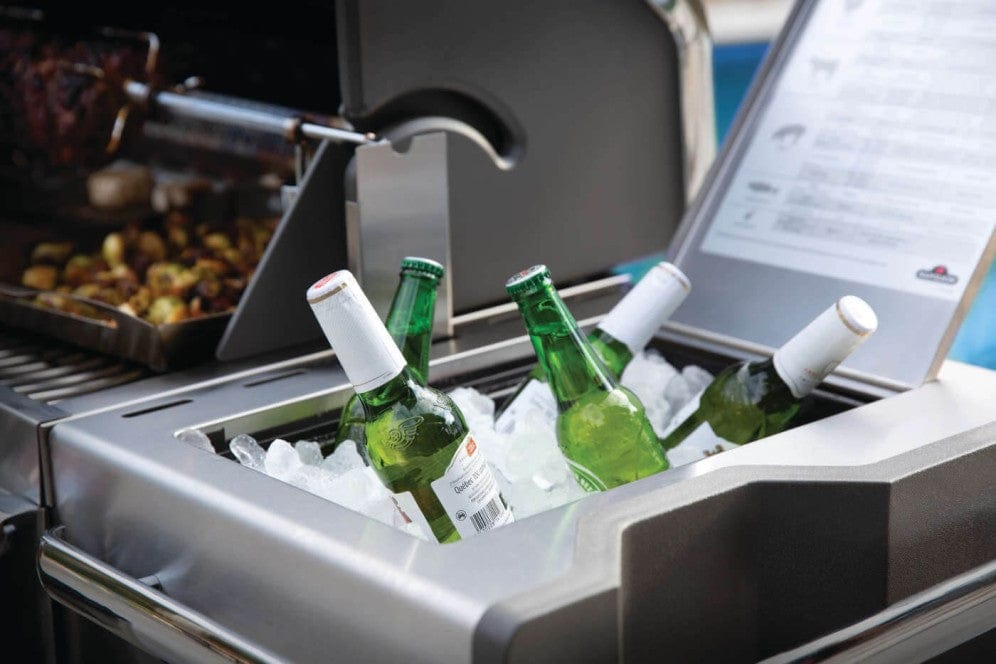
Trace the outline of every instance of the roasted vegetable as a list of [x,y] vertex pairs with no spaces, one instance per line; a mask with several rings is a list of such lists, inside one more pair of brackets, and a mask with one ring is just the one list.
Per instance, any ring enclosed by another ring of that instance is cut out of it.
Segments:
[[[37,244],[31,255],[32,265],[22,273],[22,284],[42,290],[51,290],[104,302],[132,315],[140,316],[155,324],[231,310],[237,304],[276,227],[276,219],[257,220],[241,218],[230,224],[194,222],[189,213],[173,209],[163,216],[161,232],[144,229],[137,223],[130,223],[106,236],[98,254],[72,254],[73,246],[70,242],[48,242]],[[38,303],[73,313],[98,315],[94,308],[70,297],[58,296]]]
[[74,245],[70,242],[43,242],[38,244],[32,252],[31,257],[31,263],[37,265],[45,264],[61,266],[65,263],[72,253]]
[[51,290],[55,289],[58,279],[58,270],[55,266],[49,265],[35,265],[25,270],[22,276],[22,284],[27,287],[34,288],[40,290]]
[[78,286],[93,279],[96,274],[107,267],[106,263],[102,260],[98,261],[88,255],[78,254],[69,259],[63,272],[63,281],[70,286]]
[[126,248],[124,239],[121,233],[114,232],[107,235],[104,240],[102,247],[102,257],[110,266],[124,264]]
[[148,321],[154,324],[162,324],[179,322],[188,317],[188,309],[184,301],[177,297],[173,296],[164,296],[155,299],[150,306],[146,317]]

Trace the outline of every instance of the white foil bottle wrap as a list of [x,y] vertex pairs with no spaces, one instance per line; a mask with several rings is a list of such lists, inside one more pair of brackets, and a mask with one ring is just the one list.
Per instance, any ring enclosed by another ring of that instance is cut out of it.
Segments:
[[319,323],[354,388],[357,393],[367,392],[383,385],[399,374],[406,365],[405,359],[352,274],[347,270],[340,270],[321,279],[308,289],[306,296]]
[[627,346],[633,354],[640,352],[648,343],[654,334],[682,303],[690,291],[690,281],[677,267],[667,262],[661,262],[654,266],[617,304],[598,325],[599,328]]
[[863,300],[855,296],[845,296],[830,307],[775,352],[773,359],[775,369],[797,399],[809,393],[851,353],[877,329],[878,321],[873,309]]

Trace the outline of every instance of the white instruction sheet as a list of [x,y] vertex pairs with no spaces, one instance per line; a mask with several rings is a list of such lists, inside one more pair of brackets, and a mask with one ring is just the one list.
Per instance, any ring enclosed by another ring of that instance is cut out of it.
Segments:
[[773,89],[701,246],[704,252],[949,300],[958,301],[996,225],[996,0],[823,0],[814,10],[789,62]]

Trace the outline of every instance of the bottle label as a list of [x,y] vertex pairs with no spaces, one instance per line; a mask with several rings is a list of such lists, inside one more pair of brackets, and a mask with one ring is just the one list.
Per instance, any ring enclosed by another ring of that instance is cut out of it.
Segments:
[[548,384],[530,377],[526,385],[505,409],[494,425],[497,432],[504,433],[510,433],[515,422],[523,417],[531,409],[538,409],[549,422],[556,419],[558,412],[556,400]]
[[448,467],[442,476],[430,484],[462,539],[515,521],[512,513],[500,494],[497,482],[472,436],[469,432],[457,449]]
[[577,479],[578,483],[585,491],[592,492],[597,492],[604,491],[608,489],[607,485],[593,472],[589,469],[565,457],[565,460]]
[[666,453],[670,466],[676,467],[697,461],[713,455],[739,446],[722,438],[715,433],[708,422],[703,422],[676,447]]
[[403,529],[412,523],[416,527],[421,534],[422,539],[430,541],[437,541],[428,521],[419,507],[411,492],[403,492],[392,494],[391,498],[398,510],[397,521],[394,525]]

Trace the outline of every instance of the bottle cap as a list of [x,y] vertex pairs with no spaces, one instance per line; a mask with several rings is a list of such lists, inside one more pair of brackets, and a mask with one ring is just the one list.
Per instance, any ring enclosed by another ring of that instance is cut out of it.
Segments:
[[398,375],[406,365],[405,359],[351,273],[346,269],[329,274],[319,280],[308,289],[306,296],[319,323],[356,392],[363,393],[381,386]]
[[551,279],[551,275],[549,269],[544,265],[535,265],[510,276],[506,282],[506,290],[510,296],[514,297],[518,295],[526,294],[535,291],[549,283]]
[[866,301],[856,296],[849,295],[841,298],[835,305],[838,314],[842,322],[855,334],[861,336],[868,336],[876,331],[878,324],[878,320],[874,311]]
[[443,265],[433,260],[427,258],[408,256],[403,259],[401,263],[401,271],[412,271],[424,274],[440,279],[444,276],[445,270]]
[[660,262],[653,267],[616,305],[597,326],[602,330],[623,343],[634,353],[641,351],[660,327],[674,312],[687,296],[690,291],[690,283],[686,275],[672,263]]
[[843,297],[822,313],[778,350],[773,357],[774,368],[796,398],[800,398],[811,391],[878,328],[878,320],[871,306],[859,297],[849,295]]

